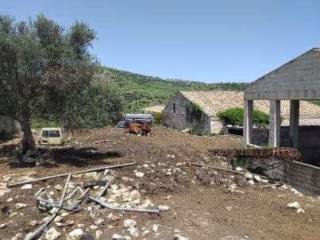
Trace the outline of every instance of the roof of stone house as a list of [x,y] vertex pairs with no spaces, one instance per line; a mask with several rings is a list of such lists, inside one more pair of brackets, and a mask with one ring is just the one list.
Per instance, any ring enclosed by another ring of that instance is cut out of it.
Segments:
[[[220,112],[230,108],[243,107],[244,101],[244,93],[240,91],[222,91],[217,90],[213,91],[181,91],[181,94],[190,101],[198,105],[207,115],[212,116],[216,116],[218,112]],[[307,101],[300,101],[300,119],[311,119],[320,118],[320,106]],[[270,108],[269,101],[265,100],[258,100],[254,102],[254,108],[263,112],[268,113]],[[290,112],[290,100],[281,100],[281,115],[284,119],[289,118]]]
[[144,108],[144,111],[147,112],[156,113],[160,113],[164,110],[165,106],[163,105],[156,105],[152,106]]

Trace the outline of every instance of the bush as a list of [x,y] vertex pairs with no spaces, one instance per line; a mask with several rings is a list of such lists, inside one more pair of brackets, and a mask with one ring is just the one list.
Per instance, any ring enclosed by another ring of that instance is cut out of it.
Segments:
[[[244,112],[243,108],[231,108],[217,114],[220,120],[222,120],[227,124],[234,125],[238,125],[242,126],[243,124]],[[258,110],[254,110],[253,113],[253,123],[259,126],[264,126],[269,124],[269,115],[263,112]]]

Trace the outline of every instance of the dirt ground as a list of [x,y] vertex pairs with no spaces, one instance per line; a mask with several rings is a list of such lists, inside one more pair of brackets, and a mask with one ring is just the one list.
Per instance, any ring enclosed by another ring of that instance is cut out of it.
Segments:
[[[222,158],[211,158],[207,152],[208,148],[241,148],[240,138],[233,136],[219,136],[207,137],[195,136],[159,127],[154,127],[151,136],[146,136],[127,135],[123,129],[104,128],[77,132],[71,143],[61,148],[45,149],[44,155],[50,156],[50,161],[44,166],[24,166],[8,163],[10,152],[2,150],[0,159],[0,182],[4,182],[8,175],[13,174],[11,178],[16,179],[22,176],[39,177],[110,164],[136,162],[138,165],[112,170],[115,177],[114,183],[118,185],[123,184],[139,191],[144,199],[149,198],[155,205],[167,205],[170,209],[158,215],[135,213],[117,213],[107,209],[100,209],[97,214],[106,221],[94,228],[89,226],[95,224],[85,208],[79,213],[67,215],[67,219],[75,222],[69,226],[58,227],[51,223],[61,234],[60,239],[67,239],[68,232],[80,227],[86,232],[90,233],[94,236],[98,229],[103,233],[101,239],[110,239],[113,234],[130,235],[123,227],[123,221],[128,218],[136,221],[140,234],[136,239],[194,239],[204,240],[213,239],[222,240],[259,239],[318,240],[320,235],[320,201],[318,197],[298,194],[284,188],[265,188],[263,183],[248,184],[229,173],[211,172],[207,169],[201,169],[190,164],[200,162],[226,168],[230,167],[227,160]],[[53,187],[58,184],[64,186],[65,178],[58,178],[33,184],[32,189],[24,190],[19,187],[10,188],[9,192],[0,197],[0,239],[11,239],[19,233],[23,236],[36,228],[29,223],[35,220],[39,221],[49,214],[38,210],[33,195],[39,188],[44,187],[51,191],[54,198],[58,198],[59,192]],[[298,200],[305,213],[297,213],[295,209],[288,209],[287,204]],[[20,209],[14,208],[16,203],[24,203],[28,206]],[[72,180],[76,183],[86,181],[81,176]],[[230,187],[235,181],[237,185],[237,191],[230,191]],[[144,173],[143,177],[135,176],[135,170]],[[111,220],[106,217],[112,212],[116,217]],[[3,146],[9,143],[1,143],[3,149],[10,149]],[[156,224],[158,229],[153,229]]]

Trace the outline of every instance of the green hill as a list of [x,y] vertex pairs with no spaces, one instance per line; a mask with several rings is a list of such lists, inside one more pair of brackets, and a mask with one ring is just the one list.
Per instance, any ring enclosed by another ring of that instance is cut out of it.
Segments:
[[246,83],[235,83],[231,82],[227,83],[214,83],[210,84],[192,81],[188,81],[167,79],[162,79],[157,77],[147,76],[105,67],[102,68],[102,73],[99,78],[99,81],[112,83],[120,92],[119,92],[124,98],[127,112],[133,112],[140,111],[142,108],[158,104],[164,104],[174,95],[181,90],[212,90],[216,89],[229,90],[243,90]]

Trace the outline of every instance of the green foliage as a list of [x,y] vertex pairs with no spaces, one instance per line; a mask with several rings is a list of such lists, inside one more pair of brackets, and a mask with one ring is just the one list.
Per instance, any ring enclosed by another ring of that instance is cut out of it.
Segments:
[[[225,122],[227,124],[235,125],[239,125],[242,126],[243,124],[244,113],[243,108],[231,108],[221,112],[220,112],[217,114],[219,118]],[[264,126],[268,124],[269,124],[269,115],[265,113],[258,110],[254,110],[253,113],[253,123],[259,126]]]
[[41,115],[46,119],[68,119],[67,114],[74,115],[75,113],[70,111],[64,107],[71,96],[80,95],[91,87],[91,82],[96,71],[97,64],[95,59],[91,55],[88,48],[95,37],[94,32],[84,23],[75,23],[69,30],[65,30],[55,22],[42,15],[28,21],[17,21],[7,16],[0,16],[0,113],[11,117],[20,122],[24,136],[22,141],[24,150],[34,146],[34,142],[31,131],[31,119],[34,113]]
[[92,87],[83,92],[79,95],[71,95],[66,102],[64,111],[66,115],[63,117],[65,126],[67,128],[96,128],[105,126],[116,122],[120,119],[122,115],[123,103],[122,99],[114,88],[109,86],[108,87],[98,86],[92,86]]
[[152,114],[154,118],[154,123],[157,124],[161,124],[162,120],[162,113],[160,113],[156,112]]
[[141,75],[109,68],[105,67],[101,67],[102,73],[101,71],[100,81],[105,82],[112,82],[118,87],[119,93],[124,97],[125,105],[125,112],[138,112],[146,107],[159,104],[166,104],[171,97],[175,95],[178,91],[203,90],[215,90],[219,89],[224,90],[236,90],[240,91],[244,89],[246,83],[215,83],[211,84],[189,81],[163,79],[156,77]]
[[199,121],[201,118],[202,114],[202,110],[199,105],[195,104],[196,103],[191,103],[191,108],[189,114],[190,120],[193,121]]

